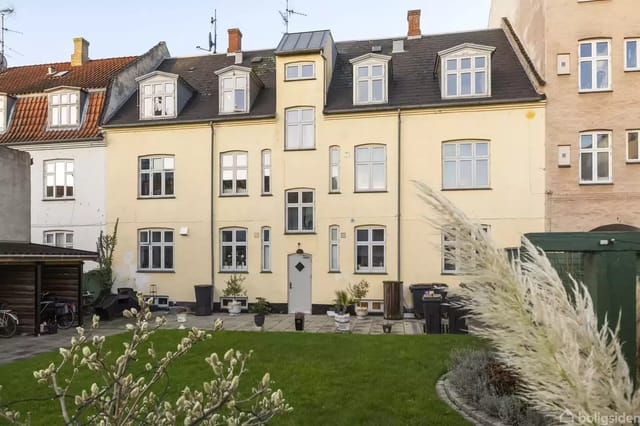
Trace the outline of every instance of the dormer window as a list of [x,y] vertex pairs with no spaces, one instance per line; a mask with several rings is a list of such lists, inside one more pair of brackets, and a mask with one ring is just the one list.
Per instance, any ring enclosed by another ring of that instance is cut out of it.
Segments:
[[439,52],[442,98],[483,97],[487,97],[491,95],[491,53],[496,49],[493,47],[483,46],[468,43],[443,51]]
[[188,100],[192,90],[190,86],[176,74],[159,71],[155,71],[137,78],[139,85],[139,107],[140,119],[158,119],[175,118]]
[[354,105],[386,103],[388,99],[388,63],[391,58],[390,56],[370,53],[350,60],[353,65],[353,85],[354,89],[353,98]]
[[81,93],[80,89],[68,90],[68,88],[54,89],[55,91],[48,94],[49,112],[49,127],[54,128],[58,128],[79,127],[81,119],[80,115],[81,107]]
[[257,86],[262,84],[257,78],[253,76],[251,68],[243,67],[236,64],[214,72],[218,75],[219,81],[219,110],[220,114],[243,113],[249,112],[251,102],[257,94],[258,88]]
[[5,132],[8,127],[8,119],[10,115],[11,109],[14,99],[15,98],[10,97],[5,94],[0,94],[0,133]]

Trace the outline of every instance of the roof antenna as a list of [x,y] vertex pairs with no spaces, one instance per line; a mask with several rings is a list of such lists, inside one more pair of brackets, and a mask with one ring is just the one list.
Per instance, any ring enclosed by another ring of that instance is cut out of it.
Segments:
[[279,13],[282,19],[285,26],[285,33],[289,33],[289,21],[292,15],[296,15],[307,16],[307,14],[298,12],[294,10],[289,8],[289,0],[286,0],[286,7],[284,13],[283,11],[279,11]]
[[213,54],[217,53],[216,48],[217,50],[217,10],[214,9],[214,16],[210,20],[211,25],[213,29],[213,40],[212,39],[212,32],[209,30],[208,39],[208,49],[202,47],[198,45],[196,48],[202,50],[210,52],[213,50]]
[[9,31],[18,33],[23,34],[18,31],[11,30],[5,27],[4,21],[6,16],[12,14],[15,10],[12,8],[6,8],[0,10],[0,19],[1,23],[0,32],[0,72],[4,72],[7,68],[7,62],[5,54],[5,43],[4,38],[5,32]]

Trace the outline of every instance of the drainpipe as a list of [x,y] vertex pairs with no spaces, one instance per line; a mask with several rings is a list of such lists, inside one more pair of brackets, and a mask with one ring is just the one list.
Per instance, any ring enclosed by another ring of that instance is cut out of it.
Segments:
[[397,281],[401,281],[401,188],[402,184],[401,177],[401,109],[398,107],[397,114],[397,189]]
[[214,166],[215,162],[214,143],[214,122],[210,121],[211,136],[210,143],[210,191],[210,249],[211,283],[214,287],[215,291],[214,277],[215,279],[214,268],[214,231]]

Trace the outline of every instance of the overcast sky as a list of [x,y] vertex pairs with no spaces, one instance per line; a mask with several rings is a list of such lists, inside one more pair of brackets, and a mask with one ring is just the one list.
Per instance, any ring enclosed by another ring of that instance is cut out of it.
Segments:
[[[243,34],[243,50],[249,50],[276,47],[284,31],[284,25],[278,11],[286,8],[285,0],[183,0],[179,1],[159,0],[0,0],[0,8],[15,8],[14,13],[5,17],[5,27],[13,31],[5,33],[5,52],[9,66],[68,61],[73,48],[72,38],[80,36],[90,41],[89,56],[94,59],[107,57],[137,55],[143,53],[160,41],[165,41],[173,56],[189,56],[207,53],[195,49],[196,45],[207,46],[208,33],[211,29],[210,18],[217,8],[218,53],[227,50],[227,28],[239,27]],[[355,40],[406,35],[407,27],[406,14],[409,9],[422,9],[421,27],[423,34],[463,31],[486,28],[491,0],[313,0],[289,0],[289,8],[306,15],[293,15],[290,20],[289,32],[325,29],[331,30],[335,40]]]

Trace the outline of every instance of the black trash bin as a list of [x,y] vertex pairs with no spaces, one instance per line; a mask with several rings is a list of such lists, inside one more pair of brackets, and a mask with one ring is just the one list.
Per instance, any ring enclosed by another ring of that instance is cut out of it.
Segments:
[[424,319],[423,303],[422,299],[426,291],[431,291],[436,294],[440,295],[444,298],[447,294],[448,288],[447,284],[441,283],[423,283],[419,284],[414,284],[410,285],[410,290],[412,294],[412,298],[414,309],[414,313],[417,319]]
[[433,296],[423,296],[422,301],[424,309],[425,327],[425,332],[428,334],[441,334],[441,311],[442,297],[438,294]]
[[213,285],[201,285],[194,285],[196,301],[195,314],[197,316],[203,316],[212,314],[213,289]]
[[462,306],[462,300],[458,297],[450,297],[449,300],[450,304],[449,311],[450,333],[459,334],[466,334],[467,332],[466,320],[465,318],[469,311]]
[[384,311],[384,319],[393,320],[400,320],[403,318],[402,305],[402,300],[403,294],[402,287],[403,281],[383,281]]

